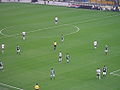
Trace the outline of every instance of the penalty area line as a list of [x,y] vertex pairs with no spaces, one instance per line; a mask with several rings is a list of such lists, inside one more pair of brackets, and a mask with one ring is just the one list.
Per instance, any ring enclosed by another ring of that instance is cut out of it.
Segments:
[[120,69],[119,69],[117,70],[116,70],[112,72],[110,72],[110,75],[116,76],[120,76],[120,74],[116,74],[114,73],[120,71]]
[[11,88],[13,88],[19,90],[25,90],[21,88],[20,88],[10,85],[4,83],[0,83],[0,85],[5,86]]

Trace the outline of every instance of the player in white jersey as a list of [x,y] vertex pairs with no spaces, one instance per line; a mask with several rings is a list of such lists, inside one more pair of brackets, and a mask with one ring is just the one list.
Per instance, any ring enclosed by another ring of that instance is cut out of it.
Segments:
[[93,43],[94,47],[95,50],[97,47],[97,45],[98,43],[96,39]]
[[51,67],[50,74],[50,79],[55,79],[55,70],[52,68]]
[[5,44],[3,42],[1,45],[2,55],[4,52],[5,48]]
[[57,24],[58,23],[58,19],[57,15],[54,19],[55,24]]
[[62,62],[62,52],[60,50],[59,55],[59,62]]
[[64,37],[62,33],[61,38],[62,43],[64,41]]
[[99,79],[101,79],[101,72],[100,68],[97,68],[96,73],[96,77]]
[[25,40],[26,38],[26,32],[22,32],[22,39]]
[[2,61],[0,61],[0,70],[3,70],[4,69]]

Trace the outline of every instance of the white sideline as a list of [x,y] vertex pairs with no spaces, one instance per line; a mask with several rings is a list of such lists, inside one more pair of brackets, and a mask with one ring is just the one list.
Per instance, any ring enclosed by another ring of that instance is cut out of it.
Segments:
[[3,83],[0,83],[0,85],[6,86],[12,88],[19,90],[25,90],[14,86]]
[[116,76],[120,76],[120,74],[116,74],[114,73],[120,71],[120,69],[119,69],[117,70],[116,70],[112,72],[110,72],[111,75]]

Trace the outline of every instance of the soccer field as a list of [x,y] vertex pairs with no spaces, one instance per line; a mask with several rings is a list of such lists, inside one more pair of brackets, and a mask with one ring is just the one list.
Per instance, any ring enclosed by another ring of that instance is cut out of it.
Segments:
[[[120,90],[120,40],[119,42],[120,36],[120,12],[102,11],[91,10],[70,8],[64,7],[53,6],[43,5],[27,4],[13,3],[0,3],[0,44],[5,43],[5,52],[3,55],[0,50],[0,58],[4,65],[4,71],[0,71],[0,90],[18,90],[22,89],[27,90],[34,90],[35,83],[39,83],[41,90]],[[106,78],[102,77],[99,81],[96,77],[96,70],[99,66],[99,68],[103,68],[105,64],[108,68],[108,73]],[[50,80],[50,70],[52,67],[55,69],[56,75],[56,80]],[[58,63],[58,54],[61,50],[63,54],[63,59],[62,63]],[[21,49],[20,55],[16,54],[16,45],[20,45]],[[66,63],[65,54],[70,53],[70,63]],[[26,40],[22,40],[21,32],[27,31]],[[94,49],[93,44],[94,39],[98,41],[98,46],[96,50]],[[109,49],[108,55],[105,55],[104,50],[106,44],[108,45]],[[55,41],[58,43],[57,49],[55,52],[53,49],[53,42]],[[54,18],[56,15],[59,19],[58,24],[54,24]],[[63,34],[65,39],[63,43],[61,41],[61,34]]]

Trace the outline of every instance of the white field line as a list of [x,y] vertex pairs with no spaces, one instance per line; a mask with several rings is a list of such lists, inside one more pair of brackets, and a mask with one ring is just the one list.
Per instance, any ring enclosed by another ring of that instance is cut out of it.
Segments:
[[[58,27],[70,25],[68,24],[64,24],[60,25],[51,27],[43,28],[44,29],[39,29],[27,32],[25,33],[31,33],[44,30],[50,29]],[[5,29],[0,30],[0,34],[6,37],[6,38],[11,37],[15,37],[13,36],[21,35],[19,34],[7,35],[1,32],[7,28],[3,28]],[[64,35],[66,36],[79,32],[80,29],[76,26],[75,25],[71,25],[77,29],[76,31],[66,34]],[[44,36],[43,38],[45,38]],[[41,36],[41,38],[42,38],[42,37]]]
[[[96,19],[88,20],[81,22],[76,22],[73,24],[85,23],[97,20],[108,18],[116,16],[119,16],[120,14],[116,14],[118,15],[113,15],[100,18]],[[66,25],[71,25],[69,24],[64,24],[60,25],[51,27],[43,28],[44,29],[39,29],[27,32],[28,33],[30,33],[40,31],[47,29],[58,27]],[[14,35],[16,34],[12,35],[6,35],[3,33],[1,32],[7,28],[3,28],[5,29],[0,30],[0,34],[6,37],[2,37],[4,38],[13,37],[19,35],[21,34],[18,34]],[[70,35],[75,33],[76,32],[72,32],[72,33],[66,35]],[[1,37],[0,39],[2,39]],[[10,25],[10,27],[11,27],[11,26]],[[77,29],[77,31],[78,31],[78,30]]]
[[74,32],[69,33],[64,36],[66,36],[76,33],[80,31],[80,28],[74,25],[73,25],[77,30]]
[[3,83],[0,83],[0,85],[5,86],[11,88],[13,88],[19,90],[25,90],[14,86]]
[[116,70],[112,72],[110,72],[110,74],[116,76],[120,76],[120,74],[116,74],[114,73],[120,71],[120,69],[119,69],[117,70]]
[[[104,19],[109,18],[116,16],[120,16],[120,14],[116,14],[115,16],[114,14],[112,15],[104,17],[106,16],[98,16],[103,18],[99,18],[95,19],[97,18],[89,20],[85,20],[82,22],[76,22],[72,24],[77,24],[90,22],[92,21]],[[87,19],[89,19],[88,17]]]

